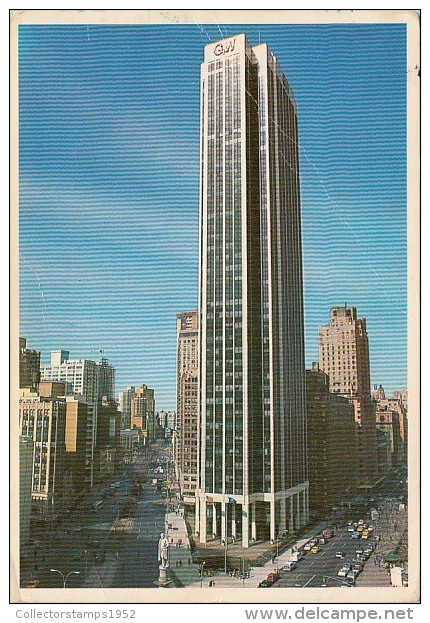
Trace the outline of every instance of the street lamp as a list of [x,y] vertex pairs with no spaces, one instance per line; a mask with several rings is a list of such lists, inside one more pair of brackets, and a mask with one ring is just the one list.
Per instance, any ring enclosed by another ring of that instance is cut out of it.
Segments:
[[69,576],[73,574],[79,575],[80,573],[79,571],[75,571],[69,572],[65,577],[64,575],[60,570],[51,568],[50,571],[53,572],[59,573],[61,575],[63,582],[63,588],[66,588],[66,583]]
[[225,557],[224,564],[224,573],[227,574],[227,560],[228,542],[228,538],[226,533],[226,537],[220,542],[225,546],[224,559]]
[[279,541],[282,536],[286,534],[288,534],[288,530],[283,530],[279,532],[276,541],[276,560],[278,563],[279,553]]
[[203,561],[200,566],[200,586],[202,589],[203,572],[203,568],[206,563]]

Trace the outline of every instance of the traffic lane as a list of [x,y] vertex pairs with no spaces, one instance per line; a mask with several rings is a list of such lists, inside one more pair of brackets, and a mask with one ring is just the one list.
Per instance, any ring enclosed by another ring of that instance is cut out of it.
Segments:
[[[360,543],[361,539],[356,540],[350,538],[349,533],[344,529],[340,529],[336,535],[325,544],[321,546],[321,551],[317,554],[308,553],[303,559],[299,561],[297,566],[292,572],[281,572],[282,576],[280,580],[274,584],[274,587],[284,587],[311,586],[315,587],[323,584],[323,575],[337,577],[337,573],[344,562],[352,562],[355,557],[357,549],[365,549],[364,542]],[[335,557],[336,552],[341,551],[346,554],[343,560]]]
[[153,499],[139,505],[137,514],[134,524],[134,531],[124,537],[121,560],[113,582],[112,587],[123,588],[121,587],[140,588],[154,587],[153,582],[158,579],[158,541],[160,533],[164,531],[165,514],[164,507],[153,504]]
[[286,587],[291,588],[295,587],[318,586],[322,583],[322,575],[330,572],[332,562],[329,557],[328,552],[321,551],[316,554],[308,553],[305,558],[299,561],[297,566],[292,572],[283,572],[280,580],[274,584],[274,587],[281,588]]

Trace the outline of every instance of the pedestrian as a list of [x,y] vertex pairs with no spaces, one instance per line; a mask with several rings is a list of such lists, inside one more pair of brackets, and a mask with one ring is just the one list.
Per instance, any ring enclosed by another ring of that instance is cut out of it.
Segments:
[[179,567],[182,567],[182,560],[179,560]]
[[191,563],[191,561],[189,557],[188,559],[188,565],[192,564]]

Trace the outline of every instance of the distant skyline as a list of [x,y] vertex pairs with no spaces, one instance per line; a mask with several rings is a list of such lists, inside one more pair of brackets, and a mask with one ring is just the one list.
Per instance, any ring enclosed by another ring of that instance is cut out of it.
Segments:
[[382,384],[389,395],[395,389],[407,388],[406,161],[406,25],[399,24],[280,25],[203,25],[161,26],[123,25],[19,26],[20,139],[20,335],[27,338],[29,348],[42,351],[42,363],[49,362],[51,349],[69,349],[71,358],[97,359],[100,347],[116,369],[116,390],[144,383],[155,390],[156,409],[175,409],[176,355],[176,313],[197,309],[199,184],[199,75],[205,43],[244,31],[251,43],[267,42],[291,84],[298,105],[305,298],[306,367],[318,359],[318,326],[328,323],[330,307],[346,304],[357,307],[358,316],[367,318],[372,384]]

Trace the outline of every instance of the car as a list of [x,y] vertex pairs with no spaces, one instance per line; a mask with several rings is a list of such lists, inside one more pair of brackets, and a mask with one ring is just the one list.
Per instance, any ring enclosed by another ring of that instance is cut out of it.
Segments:
[[82,530],[82,526],[78,524],[73,527],[73,531],[76,532],[80,532]]
[[342,567],[342,568],[338,570],[337,575],[339,577],[346,577],[350,570],[348,567]]
[[349,525],[348,526],[347,531],[350,532],[354,532],[355,530],[354,526],[351,524]]
[[283,570],[286,571],[291,571],[297,567],[297,562],[293,561],[288,561],[290,562],[285,563],[283,567]]
[[316,545],[312,547],[310,551],[311,553],[316,554],[320,552],[321,550],[321,548]]
[[360,555],[364,553],[362,552],[365,551],[361,548],[357,549],[356,548],[355,553],[356,555]]
[[353,565],[353,569],[356,573],[358,575],[363,570],[364,564],[362,563],[354,563]]
[[259,583],[258,587],[261,588],[259,587],[265,588],[270,587],[274,584],[272,582],[267,580],[263,580],[263,581]]
[[280,574],[276,571],[275,571],[268,574],[267,579],[268,581],[272,582],[272,584],[276,582],[280,577]]
[[349,580],[355,581],[356,577],[359,574],[352,569],[347,573],[346,578]]
[[359,539],[360,537],[360,533],[356,531],[354,531],[351,535],[351,539]]
[[335,557],[338,558],[342,559],[345,558],[346,554],[345,552],[339,551],[335,553]]

